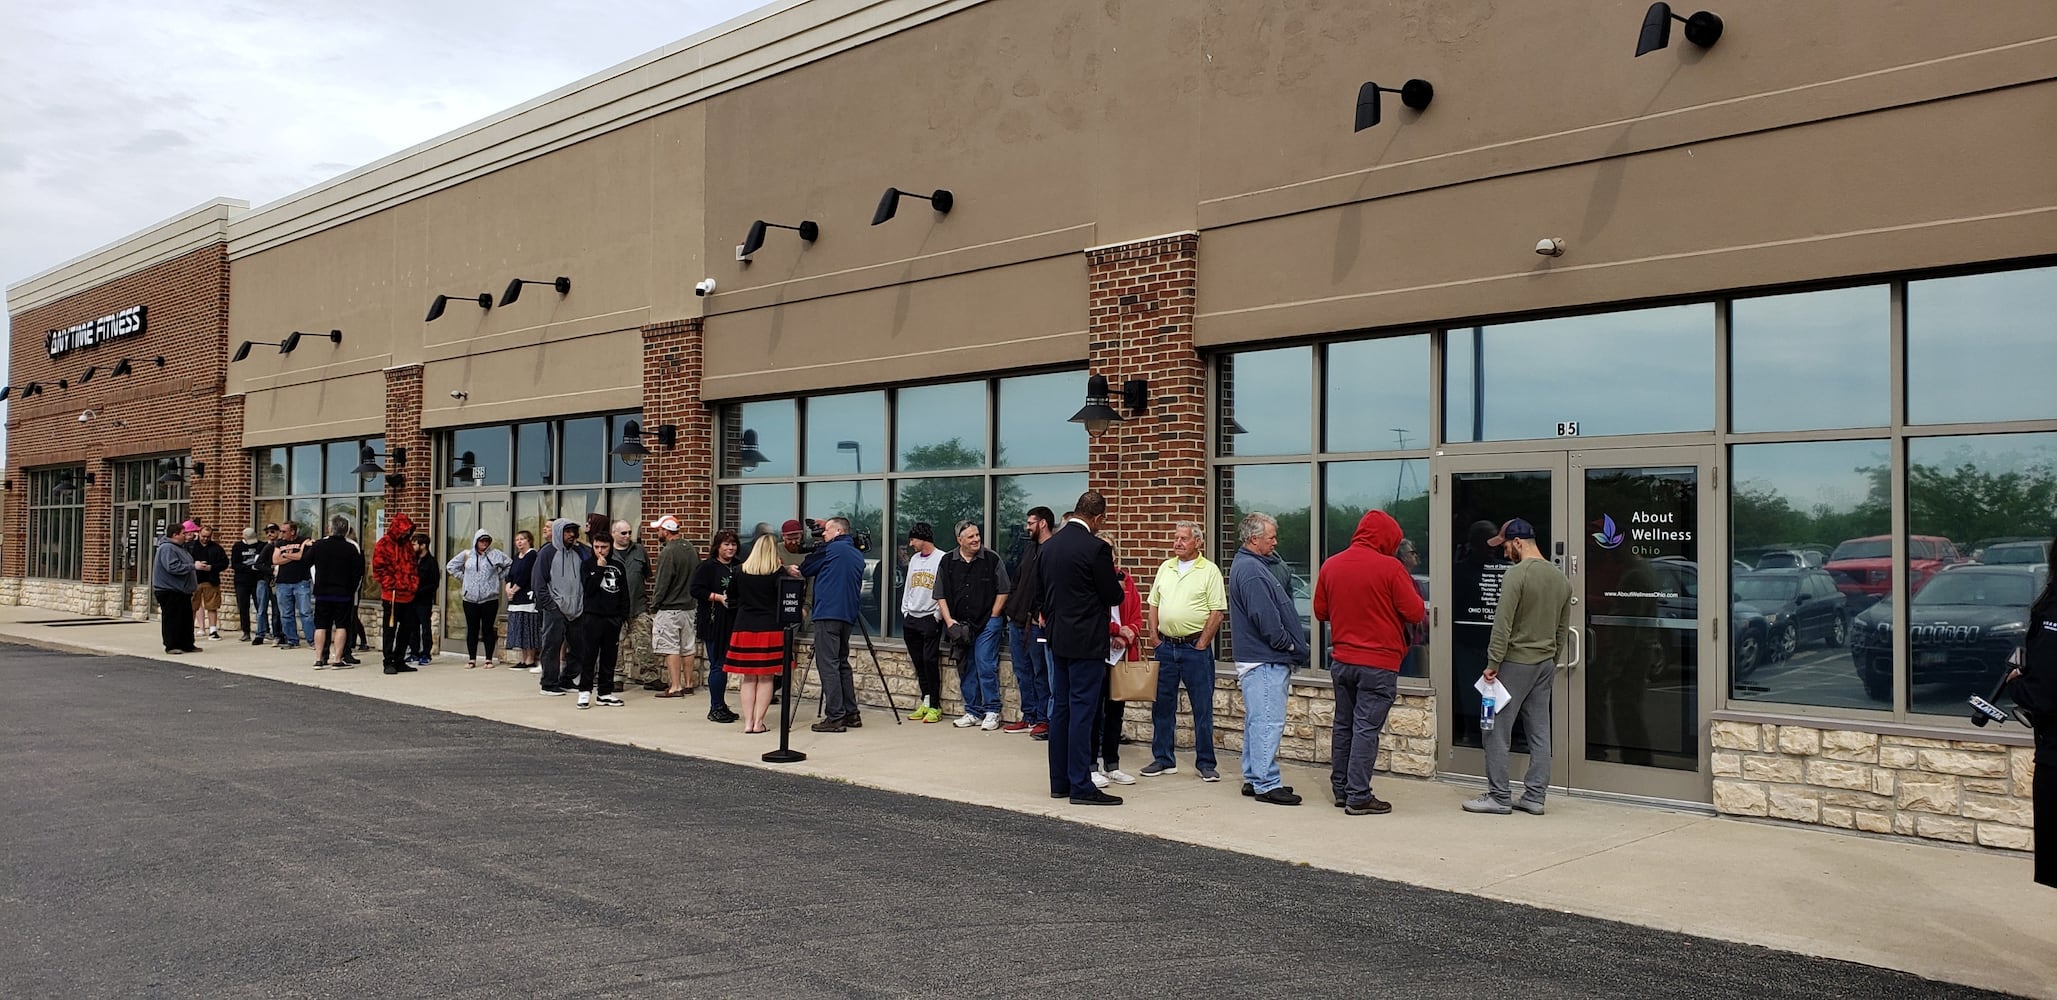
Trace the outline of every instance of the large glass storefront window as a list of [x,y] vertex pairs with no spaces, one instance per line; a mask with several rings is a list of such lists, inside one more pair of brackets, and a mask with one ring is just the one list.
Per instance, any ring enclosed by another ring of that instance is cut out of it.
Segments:
[[[385,454],[384,438],[371,437],[265,448],[252,450],[255,525],[294,522],[302,539],[317,539],[327,535],[332,517],[345,517],[365,558],[366,574],[360,593],[369,598],[378,597],[378,586],[370,574],[372,546],[384,528],[384,475],[360,477],[354,471],[361,463],[362,449],[369,447],[377,455]],[[383,466],[391,459],[379,459]]]
[[28,477],[27,562],[25,575],[29,577],[68,580],[82,580],[82,561],[85,484],[83,465],[30,471]]
[[860,596],[866,625],[876,634],[897,635],[908,531],[916,521],[931,523],[939,547],[950,548],[956,523],[967,520],[983,526],[983,541],[1013,567],[1021,557],[1025,511],[1036,505],[1066,511],[1086,488],[1086,434],[1068,420],[1082,386],[1083,372],[1071,371],[743,403],[724,408],[716,526],[737,530],[746,551],[759,535],[776,534],[787,519],[843,517],[871,538]]
[[[1430,579],[1428,450],[1432,414],[1430,336],[1418,334],[1225,354],[1216,358],[1216,445],[1212,555],[1227,572],[1240,548],[1238,526],[1245,515],[1261,512],[1277,520],[1279,543],[1275,553],[1289,568],[1290,592],[1301,623],[1316,651],[1308,671],[1327,668],[1327,629],[1312,617],[1313,595],[1321,561],[1347,548],[1363,515],[1375,509],[1393,516],[1406,536],[1397,553],[1425,597]],[[1402,676],[1427,678],[1428,628],[1410,628]],[[1225,640],[1216,646],[1220,659],[1234,659],[1234,636],[1224,629]]]
[[1498,441],[1549,438],[1563,433],[1559,425],[1576,424],[1578,436],[1646,434],[1713,430],[1715,417],[1715,306],[1711,303],[1688,304],[1449,330],[1446,337],[1445,434],[1451,442]]

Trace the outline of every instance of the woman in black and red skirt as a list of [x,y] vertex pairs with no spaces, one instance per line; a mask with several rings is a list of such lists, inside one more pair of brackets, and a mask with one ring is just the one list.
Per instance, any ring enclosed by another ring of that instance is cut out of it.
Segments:
[[772,679],[784,668],[785,634],[778,621],[778,579],[785,569],[772,535],[759,535],[742,567],[731,577],[726,604],[733,614],[733,626],[729,635],[724,670],[740,680],[745,733],[768,733],[764,721],[772,697]]

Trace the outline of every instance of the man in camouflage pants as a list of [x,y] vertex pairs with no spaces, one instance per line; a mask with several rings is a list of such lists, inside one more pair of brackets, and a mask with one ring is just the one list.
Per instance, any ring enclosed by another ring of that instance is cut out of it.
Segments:
[[634,537],[632,525],[618,519],[611,524],[615,556],[625,565],[629,595],[629,616],[624,620],[621,642],[622,656],[618,660],[616,690],[626,690],[630,684],[641,685],[647,689],[663,690],[666,684],[661,664],[651,647],[652,618],[647,592],[651,566],[647,551]]

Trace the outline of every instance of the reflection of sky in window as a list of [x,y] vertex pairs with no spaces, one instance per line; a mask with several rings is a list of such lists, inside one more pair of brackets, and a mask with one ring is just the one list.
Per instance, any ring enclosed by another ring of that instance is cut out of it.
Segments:
[[1968,465],[1988,474],[2030,474],[2057,475],[2057,433],[2036,433],[1924,438],[1910,439],[1908,443],[1908,464],[1927,466],[1946,472]]
[[1312,350],[1309,346],[1237,353],[1225,368],[1234,405],[1221,411],[1243,429],[1240,434],[1224,419],[1220,434],[1221,452],[1230,455],[1264,455],[1303,454],[1310,451]]
[[886,457],[884,450],[884,393],[874,391],[839,395],[810,397],[807,402],[806,462],[805,473],[809,475],[830,475],[867,471],[881,471]]
[[1861,440],[1780,444],[1740,445],[1733,448],[1732,479],[1737,489],[1751,491],[1770,490],[1784,497],[1797,511],[1810,512],[1822,507],[1832,512],[1850,512],[1869,497],[1872,479],[1860,469],[1886,467],[1890,462],[1887,442],[1880,440]]
[[[1281,522],[1279,545],[1276,554],[1303,575],[1308,573],[1312,564],[1312,537],[1308,519],[1311,508],[1311,466],[1296,463],[1279,465],[1247,465],[1223,467],[1223,475],[1231,478],[1233,497],[1238,516],[1254,512],[1268,513]],[[1227,524],[1222,527],[1224,553],[1233,553],[1238,545],[1236,524]]]
[[738,411],[739,434],[756,434],[756,445],[764,461],[751,469],[735,468],[728,471],[733,475],[759,477],[781,477],[793,475],[797,465],[797,427],[796,404],[791,400],[768,400],[742,404]]
[[1579,421],[1582,436],[1675,432],[1712,429],[1714,397],[1714,305],[1696,304],[1553,319],[1483,328],[1483,410],[1474,413],[1472,330],[1449,331],[1447,438],[1452,441],[1529,439],[1553,436],[1559,421]]
[[2052,416],[2049,374],[2057,368],[2057,267],[1909,282],[1907,298],[1908,320],[1907,344],[1908,419],[1912,424],[1988,420],[2040,419]]
[[1324,433],[1328,452],[1373,451],[1428,446],[1430,369],[1429,337],[1420,335],[1336,344],[1327,348]]
[[746,547],[752,543],[760,525],[769,525],[768,531],[776,533],[786,520],[797,516],[795,487],[787,484],[766,484],[735,487],[733,510],[727,511],[722,525],[737,530],[739,538]]
[[[897,469],[971,468],[984,464],[986,433],[986,383],[982,381],[899,389],[895,404],[896,445],[899,451]],[[956,454],[940,453],[934,446],[956,441]],[[921,447],[931,449],[919,460],[910,460],[910,454]]]
[[1087,433],[1082,424],[1068,422],[1084,403],[1087,376],[1084,372],[1071,371],[1000,379],[998,404],[999,452],[994,458],[994,465],[1015,468],[1082,465],[1087,461]]
[[1888,288],[1884,285],[1735,300],[1732,308],[1731,359],[1732,427],[1738,432],[1872,426],[1889,423],[1890,399],[1889,363],[1890,301]]

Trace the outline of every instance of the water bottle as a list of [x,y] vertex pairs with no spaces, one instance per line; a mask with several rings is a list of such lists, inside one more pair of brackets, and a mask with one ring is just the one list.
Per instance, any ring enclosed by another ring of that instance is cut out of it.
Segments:
[[1491,731],[1494,727],[1495,699],[1489,695],[1483,697],[1480,727],[1482,731]]

